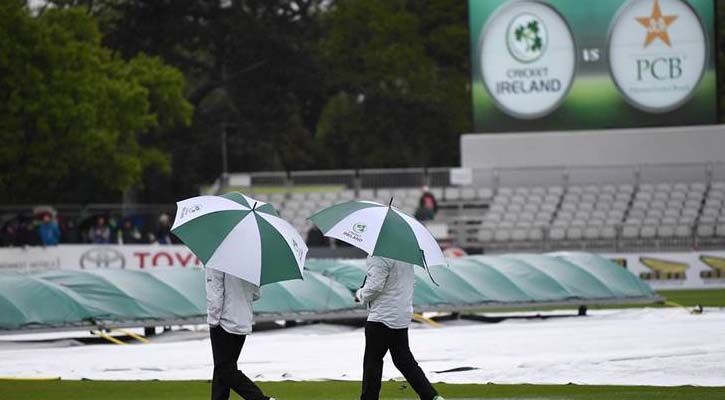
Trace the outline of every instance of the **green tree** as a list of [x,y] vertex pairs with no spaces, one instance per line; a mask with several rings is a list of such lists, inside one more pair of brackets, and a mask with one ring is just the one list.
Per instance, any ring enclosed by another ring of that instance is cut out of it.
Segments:
[[[321,151],[332,158],[332,167],[383,167],[453,165],[458,162],[458,135],[470,128],[468,82],[466,2],[397,0],[342,0],[336,4],[324,21],[326,30],[322,44],[324,55],[333,74],[329,90],[335,94],[329,98],[319,121],[316,140]],[[340,142],[345,143],[344,152],[338,152]]]
[[7,0],[0,6],[0,93],[4,98],[0,106],[0,197],[4,203],[100,201],[120,201],[123,192],[140,183],[144,171],[156,170],[168,173],[170,164],[168,155],[151,146],[141,144],[145,134],[162,132],[177,124],[190,124],[193,108],[184,98],[184,78],[179,71],[164,64],[160,59],[141,55],[125,61],[101,45],[101,35],[94,18],[79,8],[48,9],[37,17],[32,16],[22,0]]

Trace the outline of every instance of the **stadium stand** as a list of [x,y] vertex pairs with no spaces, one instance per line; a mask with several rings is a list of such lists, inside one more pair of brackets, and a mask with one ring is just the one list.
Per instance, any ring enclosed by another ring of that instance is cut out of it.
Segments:
[[[415,212],[423,183],[431,185],[431,191],[440,202],[436,223],[445,223],[453,244],[473,251],[504,252],[519,250],[546,251],[569,249],[615,250],[678,249],[721,247],[725,244],[725,172],[724,166],[707,164],[688,165],[529,169],[512,168],[478,172],[479,181],[470,186],[455,186],[441,176],[441,171],[451,173],[446,169],[426,170],[386,170],[364,171],[351,172],[349,176],[367,176],[364,180],[353,179],[338,186],[321,186],[325,191],[297,192],[297,182],[292,178],[286,182],[284,193],[264,194],[269,188],[262,185],[252,188],[252,196],[271,203],[303,233],[312,228],[306,218],[317,210],[342,201],[362,199],[387,203],[392,196],[395,205],[411,215]],[[324,173],[320,172],[315,182],[325,182]],[[359,181],[367,182],[369,186],[361,186]]]

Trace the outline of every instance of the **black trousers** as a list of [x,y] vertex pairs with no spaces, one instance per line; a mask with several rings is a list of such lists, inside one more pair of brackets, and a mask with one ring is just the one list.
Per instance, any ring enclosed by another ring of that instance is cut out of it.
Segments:
[[228,400],[231,388],[244,399],[249,400],[267,400],[270,398],[265,396],[258,386],[238,369],[237,365],[238,359],[246,338],[246,335],[237,335],[228,333],[220,326],[210,328],[210,334],[214,365],[211,395],[212,400]]
[[389,349],[395,366],[403,375],[410,385],[422,400],[431,400],[438,394],[418,365],[409,348],[408,329],[392,329],[381,323],[375,322],[366,322],[365,333],[366,342],[363,365],[363,375],[361,400],[378,400],[380,391],[383,366],[383,358]]

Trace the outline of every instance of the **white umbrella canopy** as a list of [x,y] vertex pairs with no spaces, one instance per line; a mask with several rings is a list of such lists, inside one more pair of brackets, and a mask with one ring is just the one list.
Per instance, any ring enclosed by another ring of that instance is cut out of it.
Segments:
[[218,196],[199,196],[178,202],[176,217],[171,231],[184,242],[206,267],[228,273],[258,286],[291,279],[302,279],[304,263],[308,248],[299,233],[287,222],[280,218],[276,210],[270,205],[237,192],[233,192]]
[[363,250],[370,255],[385,257],[406,262],[423,267],[448,264],[435,238],[422,223],[393,206],[391,205],[385,205],[370,201],[353,201],[342,203],[323,209],[309,218],[325,235],[348,243]]

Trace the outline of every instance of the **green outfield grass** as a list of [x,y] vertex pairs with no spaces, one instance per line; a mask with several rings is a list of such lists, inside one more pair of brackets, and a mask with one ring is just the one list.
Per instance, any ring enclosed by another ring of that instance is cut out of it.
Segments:
[[[660,387],[549,385],[459,385],[437,384],[437,389],[448,399],[532,399],[620,400],[706,400],[725,399],[725,387]],[[99,381],[76,381],[22,382],[0,381],[0,400],[47,400],[62,399],[85,400],[128,400],[164,399],[185,400],[209,398],[209,383],[202,381],[125,381],[121,382]],[[327,382],[280,382],[259,384],[265,392],[282,400],[338,400],[359,398],[359,382]],[[399,382],[385,382],[380,399],[416,399],[415,393],[411,389]],[[232,395],[231,399],[239,399],[237,395]]]

